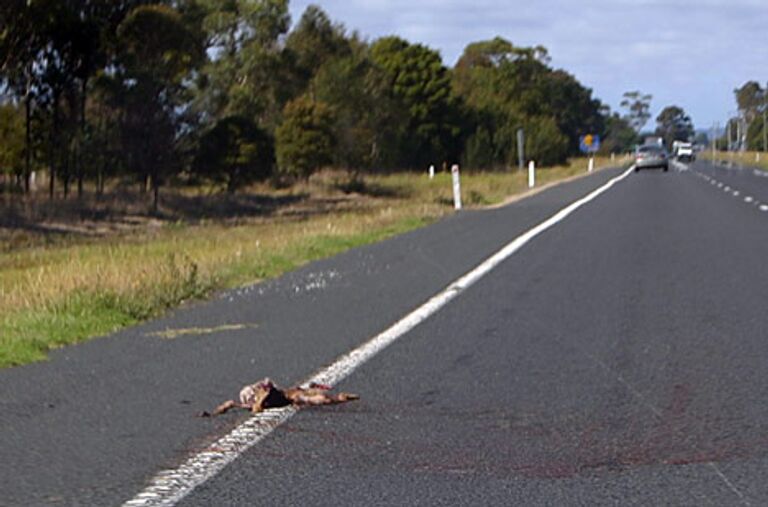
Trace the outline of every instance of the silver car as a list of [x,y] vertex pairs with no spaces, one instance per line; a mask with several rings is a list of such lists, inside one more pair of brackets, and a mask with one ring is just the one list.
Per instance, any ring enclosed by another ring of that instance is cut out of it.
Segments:
[[652,168],[656,167],[668,172],[669,166],[669,156],[664,147],[655,145],[644,145],[637,148],[635,155],[635,170],[636,172],[642,169]]

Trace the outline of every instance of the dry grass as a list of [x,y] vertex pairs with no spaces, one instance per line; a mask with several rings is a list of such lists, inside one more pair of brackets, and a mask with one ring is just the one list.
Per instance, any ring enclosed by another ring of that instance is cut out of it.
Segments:
[[[200,298],[215,290],[252,283],[284,273],[304,263],[424,225],[453,211],[450,174],[439,174],[431,181],[425,175],[399,174],[372,176],[351,184],[342,173],[326,173],[308,182],[273,194],[270,203],[282,203],[265,212],[241,215],[243,198],[235,207],[237,213],[212,213],[213,219],[197,216],[182,222],[175,213],[168,213],[165,221],[147,220],[144,227],[126,232],[105,227],[102,234],[89,235],[75,234],[53,243],[29,239],[29,245],[0,252],[0,366],[14,365],[44,358],[47,350],[104,333],[144,320],[189,299]],[[527,190],[526,174],[517,171],[506,173],[463,173],[462,184],[465,206],[474,207],[490,205]],[[536,181],[541,184],[586,172],[586,160],[580,159],[567,166],[539,171]],[[250,190],[263,197],[269,189],[258,187]],[[607,165],[608,160],[598,160],[598,167]]]
[[[768,171],[768,153],[762,152],[746,151],[748,152],[715,152],[714,160],[734,163],[740,165],[748,166],[762,169]],[[700,157],[706,160],[713,160],[711,149],[701,152]]]

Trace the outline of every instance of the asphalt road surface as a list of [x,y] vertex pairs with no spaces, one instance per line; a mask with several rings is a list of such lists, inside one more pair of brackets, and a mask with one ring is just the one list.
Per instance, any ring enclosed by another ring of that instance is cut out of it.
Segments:
[[[300,411],[182,499],[179,506],[231,505],[768,505],[768,345],[765,294],[768,289],[768,179],[747,170],[726,169],[698,161],[686,170],[636,172],[537,237],[463,293],[356,370],[337,387],[361,394],[360,402]],[[283,385],[298,382],[391,325],[516,237],[620,173],[610,169],[496,210],[461,213],[425,229],[311,265],[273,282],[223,294],[214,301],[181,309],[168,317],[88,344],[58,351],[49,362],[0,372],[0,505],[117,505],[135,498],[159,471],[174,468],[249,417],[234,413],[212,420],[193,416],[236,394],[240,385],[268,375]],[[220,330],[163,340],[152,332],[190,328]]]

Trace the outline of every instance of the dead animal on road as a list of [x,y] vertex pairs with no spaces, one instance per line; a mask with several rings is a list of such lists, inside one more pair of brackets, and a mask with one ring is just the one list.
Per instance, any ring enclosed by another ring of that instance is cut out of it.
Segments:
[[267,409],[284,407],[289,405],[298,406],[311,406],[336,404],[359,399],[358,395],[344,392],[333,394],[329,393],[332,387],[312,382],[306,387],[295,387],[284,389],[278,388],[268,377],[258,382],[242,387],[239,396],[239,401],[229,400],[221,404],[211,412],[201,412],[201,417],[208,417],[220,415],[234,408],[247,409],[253,413],[257,413]]

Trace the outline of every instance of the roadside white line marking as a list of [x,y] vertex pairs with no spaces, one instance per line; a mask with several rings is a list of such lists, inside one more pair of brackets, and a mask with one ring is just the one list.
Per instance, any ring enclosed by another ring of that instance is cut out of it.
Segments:
[[748,196],[744,198],[744,201],[747,203],[752,203],[754,200],[754,198],[750,196]]
[[732,193],[734,197],[738,197],[740,194],[740,192],[738,191],[733,191]]
[[726,192],[728,192],[732,189],[731,188],[730,186],[726,186],[722,189]]
[[[543,222],[514,239],[500,250],[389,328],[362,345],[336,360],[333,364],[318,371],[306,381],[332,385],[337,384],[378,353],[434,314],[509,257],[514,254],[534,238],[565,219],[575,211],[593,200],[630,175],[633,170],[633,166],[582,198],[565,207]],[[243,453],[260,441],[296,413],[295,409],[289,407],[257,414],[250,418],[203,451],[190,457],[178,468],[159,472],[146,488],[132,499],[124,503],[122,507],[148,507],[173,506],[198,486],[212,478]]]
[[724,184],[720,182],[717,183],[718,188],[723,188]]
[[767,212],[768,212],[768,205],[767,205],[764,204],[759,207],[760,211]]

